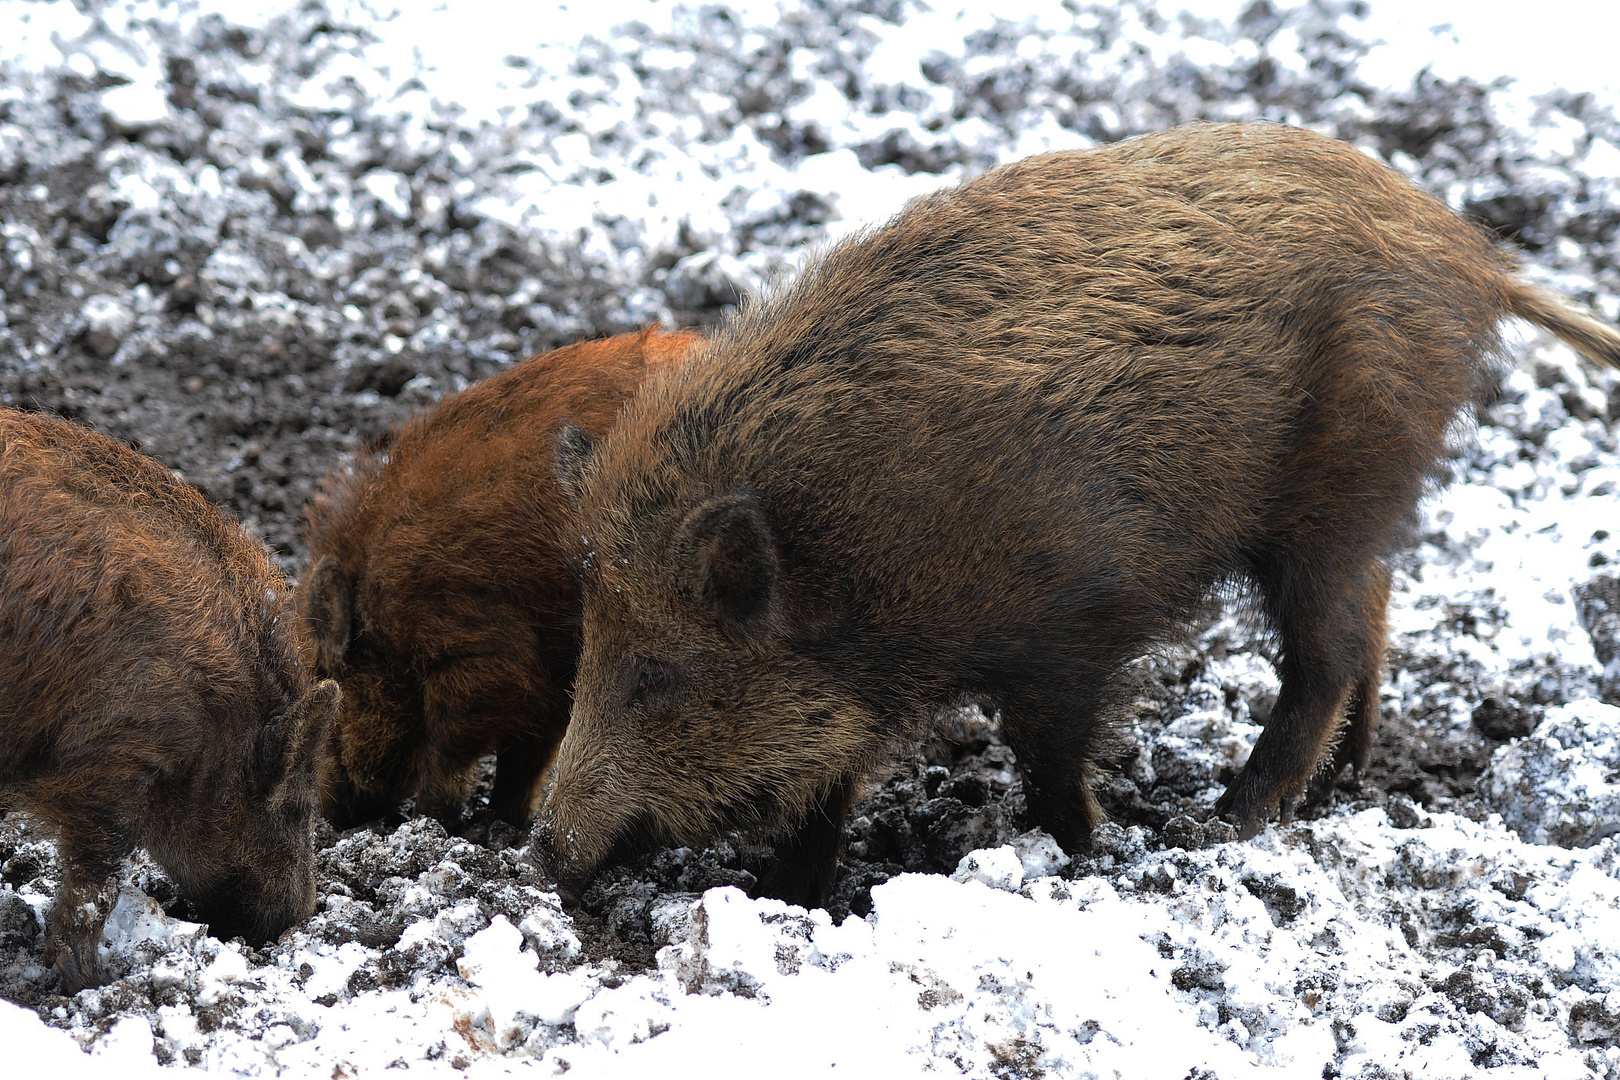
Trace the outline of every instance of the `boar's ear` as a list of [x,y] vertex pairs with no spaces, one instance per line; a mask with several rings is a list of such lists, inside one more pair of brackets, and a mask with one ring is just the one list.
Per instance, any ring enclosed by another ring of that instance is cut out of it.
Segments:
[[554,473],[560,487],[571,502],[577,502],[580,480],[586,463],[595,450],[595,440],[589,431],[570,422],[562,428],[557,435],[554,456]]
[[350,640],[352,623],[352,597],[348,580],[337,560],[330,554],[320,560],[312,572],[306,585],[307,599],[303,606],[305,623],[310,639],[314,642],[317,666],[324,673],[339,672]]
[[331,725],[335,720],[341,698],[341,691],[338,683],[330,679],[323,679],[313,684],[299,699],[288,713],[285,722],[286,739],[283,755],[287,775],[301,774],[316,767],[320,754],[326,751]]
[[768,620],[777,577],[776,548],[763,514],[752,495],[737,494],[708,500],[690,512],[682,524],[672,550],[678,588],[687,602],[719,623],[728,634],[743,640],[761,635]]

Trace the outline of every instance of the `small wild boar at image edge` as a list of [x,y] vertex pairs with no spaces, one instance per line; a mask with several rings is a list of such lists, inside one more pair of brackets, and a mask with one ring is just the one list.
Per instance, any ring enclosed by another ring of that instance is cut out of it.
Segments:
[[62,864],[62,884],[47,919],[45,951],[69,993],[102,980],[96,953],[123,859],[142,846],[173,879],[215,936],[266,941],[314,912],[313,838],[318,760],[340,693],[332,681],[313,684],[298,659],[290,591],[261,544],[158,462],[96,432],[59,418],[0,409],[0,800],[39,819],[55,837]]
[[1249,585],[1279,646],[1280,695],[1247,763],[1215,807],[1245,835],[1327,793],[1345,768],[1366,769],[1377,726],[1391,555],[1409,540],[1419,498],[1440,479],[1447,429],[1489,396],[1503,369],[1499,324],[1512,315],[1546,329],[1594,361],[1620,363],[1620,334],[1517,278],[1486,234],[1385,166],[1340,141],[1278,124],[1201,124],[1088,150],[1035,156],[914,202],[887,224],[839,244],[776,293],[745,307],[682,365],[650,378],[605,437],[565,430],[558,445],[562,484],[575,503],[585,622],[572,716],[532,847],[565,888],[577,888],[605,863],[656,842],[695,843],[725,827],[775,839],[777,863],[760,882],[764,894],[818,904],[833,880],[845,816],[864,776],[947,706],[974,702],[996,711],[1022,774],[1030,816],[1071,852],[1084,850],[1100,813],[1088,784],[1129,661],[1179,634],[1211,591],[1231,581]]
[[306,647],[316,672],[340,681],[344,699],[330,738],[323,788],[325,813],[342,828],[376,817],[414,796],[421,810],[454,825],[471,791],[474,765],[486,753],[498,756],[490,810],[500,819],[525,827],[568,719],[570,688],[579,647],[580,588],[564,545],[571,513],[555,478],[554,439],[565,421],[602,435],[648,371],[684,356],[700,337],[651,327],[639,332],[579,343],[526,359],[402,424],[389,439],[330,476],[305,513],[312,571],[298,594]]

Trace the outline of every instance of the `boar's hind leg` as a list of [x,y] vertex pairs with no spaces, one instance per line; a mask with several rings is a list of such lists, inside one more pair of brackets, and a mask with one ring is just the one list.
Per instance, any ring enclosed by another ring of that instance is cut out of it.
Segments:
[[48,918],[44,961],[56,965],[66,994],[71,995],[84,988],[99,985],[102,980],[98,962],[98,948],[104,925],[116,897],[121,856],[117,852],[118,845],[108,836],[64,835],[58,847],[63,870],[62,883]]
[[1356,676],[1347,722],[1329,765],[1314,774],[1306,799],[1307,805],[1317,805],[1330,797],[1334,785],[1348,768],[1359,777],[1366,771],[1381,718],[1380,698],[1382,682],[1384,649],[1387,632],[1386,616],[1391,574],[1386,566],[1379,564],[1375,568],[1363,602],[1361,616],[1367,637],[1361,667]]
[[834,783],[813,806],[802,824],[776,842],[774,860],[759,883],[757,894],[809,908],[824,906],[831,890],[842,845],[846,817],[855,800],[857,777],[850,776]]
[[1365,763],[1376,725],[1388,571],[1371,557],[1352,567],[1318,558],[1315,562],[1294,558],[1272,572],[1259,575],[1262,590],[1281,640],[1280,697],[1243,770],[1216,803],[1216,812],[1235,823],[1242,838],[1253,837],[1275,812],[1287,821],[1318,769],[1341,723],[1344,707],[1353,690],[1369,704],[1358,708],[1341,757],[1337,751],[1330,768]]

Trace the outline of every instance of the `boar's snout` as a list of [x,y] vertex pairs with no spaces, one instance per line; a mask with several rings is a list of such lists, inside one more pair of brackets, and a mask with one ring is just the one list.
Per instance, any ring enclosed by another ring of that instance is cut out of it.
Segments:
[[541,820],[532,830],[529,848],[531,859],[543,878],[553,883],[560,898],[567,904],[578,904],[591,875],[591,870],[581,868],[569,862],[556,840],[554,831],[549,821]]
[[636,786],[628,781],[627,772],[635,766],[626,753],[612,754],[602,747],[594,747],[588,736],[594,727],[589,719],[576,716],[559,752],[555,779],[531,835],[531,850],[539,868],[563,890],[578,894],[602,865],[638,831],[634,824],[645,815]]
[[280,895],[265,896],[266,890],[243,884],[208,898],[194,898],[193,907],[199,920],[207,925],[212,936],[225,940],[240,936],[253,946],[275,941],[284,931],[314,914],[317,897],[312,872],[293,876],[302,880],[287,883],[290,887],[272,890]]
[[560,812],[557,801],[548,799],[531,834],[531,851],[537,865],[545,876],[557,884],[559,893],[566,899],[571,895],[577,899],[597,870],[607,861],[618,831],[612,822],[601,817],[590,821],[587,814]]
[[266,730],[266,753],[276,760],[267,799],[244,804],[241,813],[218,819],[227,835],[219,837],[217,848],[232,855],[216,863],[187,852],[171,862],[178,875],[192,879],[188,892],[197,911],[217,938],[240,936],[254,943],[275,939],[290,926],[313,915],[316,904],[312,837],[322,760],[342,697],[338,683],[329,679],[315,682],[288,711],[284,722]]
[[[212,883],[190,882],[185,890],[198,919],[208,925],[210,933],[224,941],[239,936],[255,945],[277,939],[282,932],[314,915],[317,899],[310,834],[314,816],[306,815],[302,823],[290,821],[274,825],[277,835],[271,839],[262,827],[249,830],[261,834],[243,837],[244,860]],[[175,867],[182,875],[187,868]]]

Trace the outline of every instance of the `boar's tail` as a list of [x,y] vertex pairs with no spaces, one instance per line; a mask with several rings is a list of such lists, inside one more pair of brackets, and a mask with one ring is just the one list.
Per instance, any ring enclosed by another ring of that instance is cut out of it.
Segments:
[[1587,359],[1612,367],[1620,368],[1620,330],[1575,309],[1560,298],[1538,287],[1515,281],[1510,288],[1510,309],[1512,314],[1553,334]]

